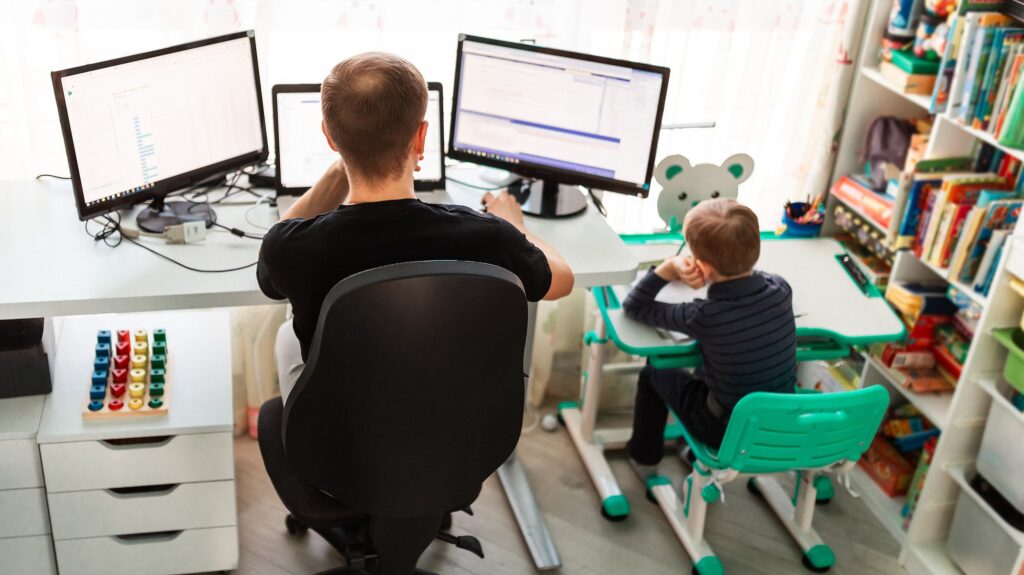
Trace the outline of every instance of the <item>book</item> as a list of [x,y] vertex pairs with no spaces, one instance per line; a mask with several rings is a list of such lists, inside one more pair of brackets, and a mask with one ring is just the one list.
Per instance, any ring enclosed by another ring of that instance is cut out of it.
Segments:
[[973,210],[973,206],[969,204],[953,204],[955,213],[953,215],[950,229],[947,235],[944,239],[940,257],[934,264],[944,269],[948,269],[951,263],[953,249],[959,237],[963,235],[965,224],[969,215]]
[[1020,86],[1021,80],[1019,76],[1017,80],[1018,85],[1015,87],[1013,96],[1007,107],[1005,114],[1005,119],[1001,127],[1001,131],[998,137],[998,141],[1002,144],[1014,148],[1024,148],[1024,105],[1024,90]]
[[942,187],[939,193],[935,195],[934,203],[930,209],[934,213],[929,218],[919,255],[923,259],[932,260],[932,252],[941,222],[941,217],[947,203],[962,203],[975,204],[982,189],[1001,189],[1007,187],[1004,179],[994,174],[987,174],[949,174],[944,177]]
[[947,204],[942,209],[940,218],[933,247],[929,253],[927,260],[934,265],[940,267],[941,253],[945,246],[945,242],[948,237],[958,208],[956,204]]
[[1002,65],[1002,71],[1000,75],[1000,84],[997,91],[988,114],[987,122],[985,129],[991,133],[995,132],[996,121],[1003,109],[1008,98],[1007,94],[1011,91],[1015,77],[1014,70],[1016,57],[1022,53],[1022,46],[1024,46],[1024,42],[1011,44],[1007,49],[1005,60]]
[[941,58],[932,95],[929,106],[929,112],[933,114],[945,111],[949,95],[949,88],[956,65],[956,58],[958,54],[960,39],[963,33],[965,20],[960,14],[954,14],[951,18],[944,49]]
[[1024,30],[1013,28],[996,29],[987,67],[982,81],[981,88],[972,123],[973,127],[983,130],[987,127],[993,101],[1002,80],[1002,74],[1005,67],[1005,60],[1010,49],[1014,46],[1019,44],[1024,36]]
[[999,229],[993,231],[986,247],[984,255],[980,262],[979,267],[974,279],[974,289],[978,292],[984,294],[987,292],[987,286],[992,279],[989,277],[990,271],[994,272],[1002,246],[1010,232],[1004,229]]
[[986,255],[988,244],[995,231],[1003,229],[1011,229],[1015,224],[1018,218],[1024,201],[1018,199],[994,201],[985,207],[986,211],[984,218],[973,244],[968,250],[966,261],[962,267],[958,278],[963,284],[972,285],[979,271],[982,259]]
[[961,97],[959,108],[957,112],[957,117],[962,124],[970,125],[974,109],[981,86],[980,77],[985,69],[995,30],[988,28],[980,28],[975,36],[964,83],[964,91]]
[[1015,95],[1020,82],[1020,78],[1024,76],[1024,48],[1017,50],[1016,54],[1009,70],[1010,75],[1000,103],[997,111],[993,117],[994,125],[989,129],[998,138],[1002,131],[1006,116],[1007,110]]
[[927,95],[933,92],[936,76],[932,74],[913,74],[909,73],[889,62],[882,61],[880,65],[879,71],[892,87],[901,93],[908,94]]
[[948,271],[950,277],[954,278],[958,277],[967,258],[968,250],[973,244],[983,221],[987,211],[984,207],[977,206],[972,208],[963,225],[950,259]]
[[831,194],[844,203],[862,214],[883,231],[888,229],[891,222],[893,210],[893,197],[878,193],[863,184],[858,183],[856,179],[850,176],[842,176],[831,189]]
[[[908,176],[909,180],[906,192],[903,197],[897,197],[897,206],[894,210],[894,217],[899,222],[895,229],[893,245],[894,249],[908,249],[913,247],[914,241],[928,194],[932,187],[941,185],[943,174],[970,169],[972,159],[967,157],[949,158],[921,160],[914,165],[914,173]],[[900,210],[898,219],[895,214],[896,210]]]
[[949,87],[948,100],[944,110],[951,116],[958,114],[961,97],[964,90],[964,79],[971,51],[974,43],[979,21],[982,14],[981,12],[972,12],[964,15],[965,20],[964,29],[957,47],[957,53]]

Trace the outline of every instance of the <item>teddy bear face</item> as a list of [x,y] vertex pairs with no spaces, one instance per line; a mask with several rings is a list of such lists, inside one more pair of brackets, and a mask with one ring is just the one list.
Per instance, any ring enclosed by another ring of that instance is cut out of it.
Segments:
[[673,232],[681,229],[686,213],[701,201],[717,198],[736,198],[738,194],[738,185],[749,177],[753,169],[753,159],[747,154],[735,154],[727,159],[719,166],[711,164],[699,164],[694,166],[682,155],[672,155],[662,160],[655,169],[655,178],[663,187],[658,199],[658,209],[659,215]]

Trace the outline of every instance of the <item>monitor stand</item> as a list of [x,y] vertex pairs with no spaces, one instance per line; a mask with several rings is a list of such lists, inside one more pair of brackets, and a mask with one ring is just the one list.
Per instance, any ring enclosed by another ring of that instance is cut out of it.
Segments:
[[214,219],[213,211],[210,205],[206,203],[194,203],[186,201],[171,201],[165,202],[164,196],[152,200],[137,216],[136,221],[140,230],[152,233],[163,233],[167,227],[193,221],[204,221],[207,228],[212,227]]
[[534,180],[521,179],[511,183],[508,187],[509,193],[515,197],[520,204],[524,213],[533,216],[544,218],[558,218],[572,216],[583,212],[587,207],[587,196],[576,186],[563,185],[551,180]]

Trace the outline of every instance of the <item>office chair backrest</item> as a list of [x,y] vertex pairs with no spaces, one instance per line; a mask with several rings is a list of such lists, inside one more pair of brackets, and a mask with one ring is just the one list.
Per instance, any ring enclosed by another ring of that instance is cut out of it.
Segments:
[[733,411],[718,456],[722,465],[744,473],[769,473],[800,469],[816,469],[844,460],[857,460],[868,448],[881,422],[889,403],[889,393],[881,386],[872,386],[860,390],[844,392],[783,394],[756,392],[743,397]]
[[527,319],[527,301],[519,278],[501,267],[475,262],[429,261],[390,265],[353,275],[336,284],[323,303],[308,362],[285,406],[283,429],[286,455],[302,479],[360,512],[382,517],[405,518],[442,514],[473,501],[483,482],[513,451],[521,431],[525,381],[523,364]]

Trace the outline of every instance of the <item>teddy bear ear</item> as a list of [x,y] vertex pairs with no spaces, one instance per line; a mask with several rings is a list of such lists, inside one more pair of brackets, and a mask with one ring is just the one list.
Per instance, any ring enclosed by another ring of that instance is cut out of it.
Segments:
[[720,165],[724,168],[737,180],[737,184],[741,183],[750,177],[754,167],[754,161],[749,155],[740,153],[729,157]]
[[655,170],[656,180],[663,186],[667,186],[669,181],[692,167],[689,161],[684,157],[680,155],[671,155],[660,161]]

